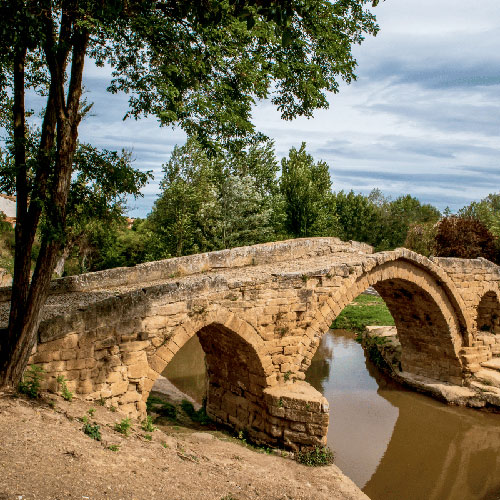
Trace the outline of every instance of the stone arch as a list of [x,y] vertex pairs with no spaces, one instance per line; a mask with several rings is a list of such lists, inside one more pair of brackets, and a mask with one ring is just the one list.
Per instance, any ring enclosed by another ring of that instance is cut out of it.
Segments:
[[403,249],[379,254],[370,264],[363,266],[362,271],[347,279],[343,286],[329,297],[317,312],[306,334],[306,348],[308,353],[302,362],[301,370],[307,369],[320,339],[343,308],[368,287],[373,286],[380,294],[385,301],[395,321],[402,346],[402,369],[407,372],[439,380],[462,384],[462,365],[459,354],[461,348],[470,344],[471,338],[471,322],[465,311],[463,302],[450,279],[428,259]]
[[476,309],[476,317],[475,322],[477,334],[500,334],[500,305],[499,292],[496,290],[492,289],[485,292],[481,297]]
[[[215,312],[209,313],[197,319],[191,319],[176,328],[169,340],[149,358],[149,363],[157,375],[161,374],[178,350],[196,334],[206,355],[208,385],[207,396],[207,413],[219,422],[237,429],[253,430],[257,434],[262,431],[267,423],[262,418],[265,411],[263,390],[276,381],[271,358],[266,349],[263,341],[254,328],[228,311],[219,307]],[[142,395],[144,402],[147,398],[155,380]]]

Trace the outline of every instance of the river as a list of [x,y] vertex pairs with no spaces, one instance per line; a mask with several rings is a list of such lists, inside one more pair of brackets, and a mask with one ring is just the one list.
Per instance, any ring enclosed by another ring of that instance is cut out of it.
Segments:
[[[407,390],[379,372],[367,359],[362,348],[354,339],[354,333],[342,331],[329,331],[323,337],[305,379],[326,396],[330,404],[330,420],[328,444],[335,454],[335,463],[373,500],[500,500],[500,415],[445,405],[427,396]],[[173,359],[164,373],[179,389],[200,401],[205,392],[205,371],[203,351],[196,337],[188,342]]]

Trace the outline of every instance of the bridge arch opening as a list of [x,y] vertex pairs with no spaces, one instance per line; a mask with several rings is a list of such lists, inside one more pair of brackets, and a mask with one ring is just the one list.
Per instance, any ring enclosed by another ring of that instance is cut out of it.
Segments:
[[497,294],[493,291],[489,291],[482,296],[477,308],[476,326],[478,334],[500,334],[500,303]]
[[[161,372],[164,376],[173,373],[169,368],[170,364],[179,366],[175,357],[180,356],[184,358],[191,356],[191,366],[196,367],[198,376],[206,380],[196,380],[199,400],[205,398],[207,414],[217,422],[237,430],[244,430],[257,441],[266,426],[263,391],[267,384],[267,375],[260,358],[254,346],[234,330],[220,323],[212,322],[192,333],[179,350],[165,366]],[[191,352],[186,354],[185,347]]]
[[[351,301],[370,286],[377,291],[386,304],[394,320],[401,347],[401,368],[403,372],[445,382],[462,385],[462,366],[459,354],[461,347],[468,345],[470,329],[466,317],[461,313],[459,299],[447,277],[434,270],[430,261],[427,269],[420,261],[416,263],[406,259],[398,259],[384,262],[354,276],[327,301],[329,313],[326,306],[321,307],[312,328],[316,331],[309,350],[313,355],[321,337],[331,324],[331,323]],[[303,368],[308,368],[309,356],[303,363]]]
[[413,374],[444,381],[461,382],[461,366],[453,339],[459,336],[458,328],[451,318],[446,318],[442,306],[431,292],[411,281],[399,278],[391,278],[372,284],[383,299],[393,317],[401,347],[401,367],[403,371]]

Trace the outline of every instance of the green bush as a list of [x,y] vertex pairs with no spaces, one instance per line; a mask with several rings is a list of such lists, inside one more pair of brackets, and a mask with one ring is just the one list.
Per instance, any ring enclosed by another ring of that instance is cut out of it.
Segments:
[[59,385],[61,386],[61,390],[62,396],[65,400],[71,402],[73,397],[73,393],[69,390],[67,386],[65,377],[61,375],[62,376],[58,376],[56,380]]
[[128,436],[130,432],[131,426],[131,422],[130,418],[124,418],[119,422],[115,423],[114,430],[126,436]]
[[90,422],[89,422],[87,417],[86,416],[82,419],[84,423],[84,424],[82,429],[84,433],[93,439],[99,441],[102,439],[99,424],[98,426],[95,422],[93,426]]
[[304,465],[309,466],[322,466],[331,465],[334,461],[334,452],[327,447],[316,447],[312,450],[306,451],[299,451],[296,455],[296,461]]
[[31,365],[26,371],[23,376],[23,378],[18,387],[18,392],[25,394],[31,398],[38,398],[40,391],[41,383],[43,379],[44,372],[43,368],[37,365]]
[[156,429],[153,423],[152,417],[149,415],[142,421],[141,425],[142,429],[147,432],[152,432]]

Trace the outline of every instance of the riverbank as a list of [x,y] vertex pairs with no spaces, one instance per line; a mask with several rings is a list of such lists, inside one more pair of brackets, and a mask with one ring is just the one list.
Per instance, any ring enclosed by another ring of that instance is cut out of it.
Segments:
[[397,336],[396,326],[366,326],[364,332],[360,336],[361,342],[371,360],[381,369],[388,373],[392,378],[401,383],[419,391],[430,395],[449,404],[489,410],[500,413],[500,357],[494,358],[487,363],[483,363],[483,367],[468,378],[464,387],[434,380],[401,371],[401,345]]
[[[158,499],[181,500],[320,499],[368,500],[366,496],[334,465],[316,468],[305,467],[290,459],[253,450],[225,434],[213,431],[202,431],[176,424],[168,427],[168,431],[158,429],[151,432],[144,431],[138,422],[131,423],[128,437],[114,430],[114,426],[123,420],[124,416],[105,407],[75,399],[69,402],[56,395],[44,394],[43,399],[33,400],[0,393],[0,500],[102,500],[143,500]],[[99,425],[102,441],[97,441],[82,432],[84,416],[92,426]]]

